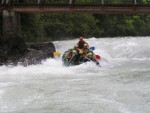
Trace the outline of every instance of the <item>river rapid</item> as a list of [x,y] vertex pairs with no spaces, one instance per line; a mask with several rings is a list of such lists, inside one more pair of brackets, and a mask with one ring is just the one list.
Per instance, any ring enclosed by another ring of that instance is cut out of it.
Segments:
[[[96,48],[94,52],[102,57],[100,63],[102,67],[99,67],[92,62],[88,62],[88,63],[77,66],[67,67],[63,66],[61,59],[62,58],[48,59],[42,62],[42,64],[36,65],[32,65],[27,67],[19,66],[0,66],[0,113],[150,113],[150,37],[117,37],[115,38],[102,38],[98,39],[94,38],[84,39],[90,44],[88,45],[93,46]],[[58,41],[54,41],[57,51],[61,51],[62,53],[77,44],[77,38],[76,40]]]

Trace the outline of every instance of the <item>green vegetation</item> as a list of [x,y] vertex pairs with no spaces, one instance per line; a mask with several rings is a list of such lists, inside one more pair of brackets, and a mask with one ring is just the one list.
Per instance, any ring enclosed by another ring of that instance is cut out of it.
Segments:
[[85,36],[91,36],[96,35],[97,37],[100,33],[101,34],[99,29],[97,25],[98,21],[93,15],[87,14],[60,14],[54,13],[56,14],[23,14],[21,17],[21,22],[22,26],[23,36],[26,37],[26,40],[31,42],[34,41],[44,41],[52,39],[53,40],[64,39],[69,37],[74,38],[72,37]]
[[[122,15],[110,15],[90,14],[84,14],[76,13],[72,14],[54,13],[46,13],[44,14],[21,14],[21,26],[22,34],[26,41],[31,42],[51,41],[52,40],[62,40],[81,36],[88,37],[94,36],[97,37],[103,37],[130,36],[146,36],[150,35],[150,15]],[[105,3],[121,4],[125,3],[128,4],[133,2],[133,0],[104,0]],[[86,2],[90,3],[101,2],[101,0],[76,0],[74,4],[81,4]],[[45,0],[46,3],[66,3],[69,1],[67,0]],[[150,0],[137,0],[137,3],[148,4],[150,4]],[[0,29],[0,33],[2,33],[2,15],[0,15],[0,21],[1,25]],[[28,3],[32,3],[35,1],[33,0],[24,0],[24,2]]]
[[129,36],[146,36],[150,35],[150,15],[102,15],[82,14],[60,14],[56,13],[54,14],[23,14],[21,17],[22,31],[24,38],[25,36],[26,41],[33,42],[38,41],[36,42],[43,41],[58,40],[76,37],[82,36],[87,37],[93,36],[98,37],[102,37]]

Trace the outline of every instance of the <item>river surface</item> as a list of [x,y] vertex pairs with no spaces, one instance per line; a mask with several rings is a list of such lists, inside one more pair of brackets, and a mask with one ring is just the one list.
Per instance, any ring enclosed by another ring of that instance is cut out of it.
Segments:
[[[94,38],[84,39],[88,42],[90,46],[94,46],[96,48],[94,52],[102,57],[100,63],[102,67],[98,67],[92,62],[91,62],[77,66],[67,67],[63,66],[61,59],[62,58],[48,59],[41,64],[37,65],[32,65],[27,67],[19,66],[4,66],[0,67],[0,113],[150,113],[150,37],[127,37],[121,38],[117,37],[112,39],[111,38],[99,39]],[[77,44],[77,38],[76,40],[60,41],[55,41],[54,43],[57,49],[57,51],[61,51],[62,53]]]

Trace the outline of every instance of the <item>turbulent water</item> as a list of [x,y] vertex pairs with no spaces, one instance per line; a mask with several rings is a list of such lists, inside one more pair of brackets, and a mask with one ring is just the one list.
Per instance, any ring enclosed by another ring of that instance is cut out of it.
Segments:
[[[52,59],[48,59],[42,62],[42,64],[25,67],[19,66],[14,67],[12,66],[4,66],[0,67],[0,113],[150,113],[150,37],[129,37],[121,38],[114,38],[98,39],[94,38],[86,39],[90,46],[94,46],[96,48],[94,52],[102,57],[100,63],[102,67],[98,67],[92,62],[84,64],[78,66],[68,67],[63,66],[61,58]],[[68,41],[56,41],[54,42],[58,51],[61,51],[62,53],[72,47],[76,44],[78,40],[70,40]]]

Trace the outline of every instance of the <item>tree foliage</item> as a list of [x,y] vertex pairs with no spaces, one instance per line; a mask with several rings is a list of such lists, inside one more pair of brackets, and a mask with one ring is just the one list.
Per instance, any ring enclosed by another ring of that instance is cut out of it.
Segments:
[[[23,34],[27,41],[32,41],[34,40],[41,41],[44,39],[54,39],[52,40],[59,39],[63,39],[66,37],[77,37],[82,35],[85,36],[91,36],[99,33],[99,29],[97,25],[98,21],[93,15],[87,14],[63,14],[56,13],[52,14],[30,14],[22,15],[21,24],[22,22],[22,28]],[[34,38],[35,36],[35,39],[32,39]],[[32,36],[33,38],[31,38]]]
[[[139,15],[140,14],[132,15],[122,15],[124,14],[118,15],[112,15],[86,14],[76,13],[72,14],[56,13],[46,13],[42,14],[21,14],[21,26],[22,34],[26,41],[31,42],[35,42],[46,41],[64,39],[82,36],[87,37],[95,36],[96,37],[103,37],[128,36],[146,36],[150,35],[150,15],[143,14]],[[134,1],[132,0],[104,0],[105,3],[122,4],[126,3],[127,4],[131,3]],[[101,0],[76,0],[75,2],[76,4],[83,3],[94,3],[98,2],[101,3]],[[69,0],[45,0],[46,3],[65,3]],[[137,0],[137,3],[148,4],[150,4],[150,0]],[[27,3],[31,3],[35,1],[36,0],[19,0],[23,2],[22,3],[26,2]],[[2,13],[0,16],[0,21],[1,25],[0,29],[0,33],[2,33]]]

